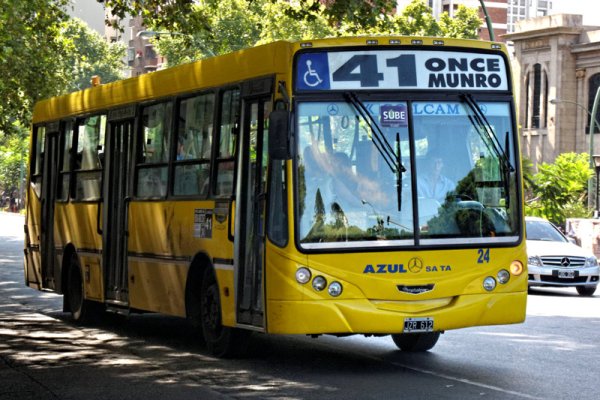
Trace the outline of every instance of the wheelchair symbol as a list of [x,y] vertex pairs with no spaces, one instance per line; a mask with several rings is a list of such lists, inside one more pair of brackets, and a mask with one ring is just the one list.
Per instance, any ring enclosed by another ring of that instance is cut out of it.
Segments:
[[323,82],[316,71],[311,68],[312,62],[311,60],[306,60],[307,70],[303,78],[305,84],[310,87],[314,87],[319,85]]

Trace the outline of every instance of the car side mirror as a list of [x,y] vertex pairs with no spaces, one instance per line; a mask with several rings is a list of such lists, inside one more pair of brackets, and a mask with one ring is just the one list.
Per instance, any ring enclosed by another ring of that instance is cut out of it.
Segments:
[[270,159],[284,160],[289,158],[289,137],[290,131],[289,126],[290,116],[290,112],[286,110],[273,110],[269,117],[269,136],[268,141]]

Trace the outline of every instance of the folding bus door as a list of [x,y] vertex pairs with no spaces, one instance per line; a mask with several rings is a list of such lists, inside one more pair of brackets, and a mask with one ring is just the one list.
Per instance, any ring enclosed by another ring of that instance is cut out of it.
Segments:
[[237,209],[236,222],[235,242],[237,281],[237,322],[264,328],[263,280],[265,239],[265,218],[268,147],[267,136],[268,126],[266,122],[272,106],[271,97],[272,79],[265,79],[245,84],[242,93],[243,104],[241,139],[239,150],[238,179],[236,191]]
[[103,244],[103,266],[105,278],[105,297],[107,304],[122,307],[127,307],[129,302],[128,289],[128,275],[127,258],[129,187],[132,155],[132,145],[134,126],[135,106],[111,111],[108,116],[109,128],[106,149],[106,162],[104,170],[103,195],[103,211],[104,215],[102,228]]
[[41,200],[41,228],[40,237],[42,288],[55,289],[55,258],[56,254],[54,236],[54,215],[57,187],[59,143],[59,123],[55,122],[46,125],[46,136],[43,165]]

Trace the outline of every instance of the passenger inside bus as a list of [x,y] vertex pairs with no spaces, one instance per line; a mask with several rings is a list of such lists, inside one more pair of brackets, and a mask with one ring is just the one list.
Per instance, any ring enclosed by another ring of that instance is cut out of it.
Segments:
[[419,197],[434,199],[440,203],[443,203],[448,195],[453,191],[457,184],[443,174],[444,166],[444,161],[442,157],[434,155],[423,160],[421,164],[421,168],[418,172],[417,186]]

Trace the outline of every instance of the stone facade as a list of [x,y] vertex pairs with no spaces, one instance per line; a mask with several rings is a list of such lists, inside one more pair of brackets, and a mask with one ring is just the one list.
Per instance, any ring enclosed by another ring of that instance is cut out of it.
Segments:
[[[514,55],[512,65],[521,135],[522,154],[533,162],[535,167],[540,163],[545,162],[551,163],[559,154],[567,152],[589,152],[590,148],[588,111],[591,111],[596,91],[600,85],[600,27],[591,27],[582,25],[582,15],[558,14],[518,22],[514,33],[503,36],[514,44]],[[592,154],[600,154],[600,135],[595,134]]]

